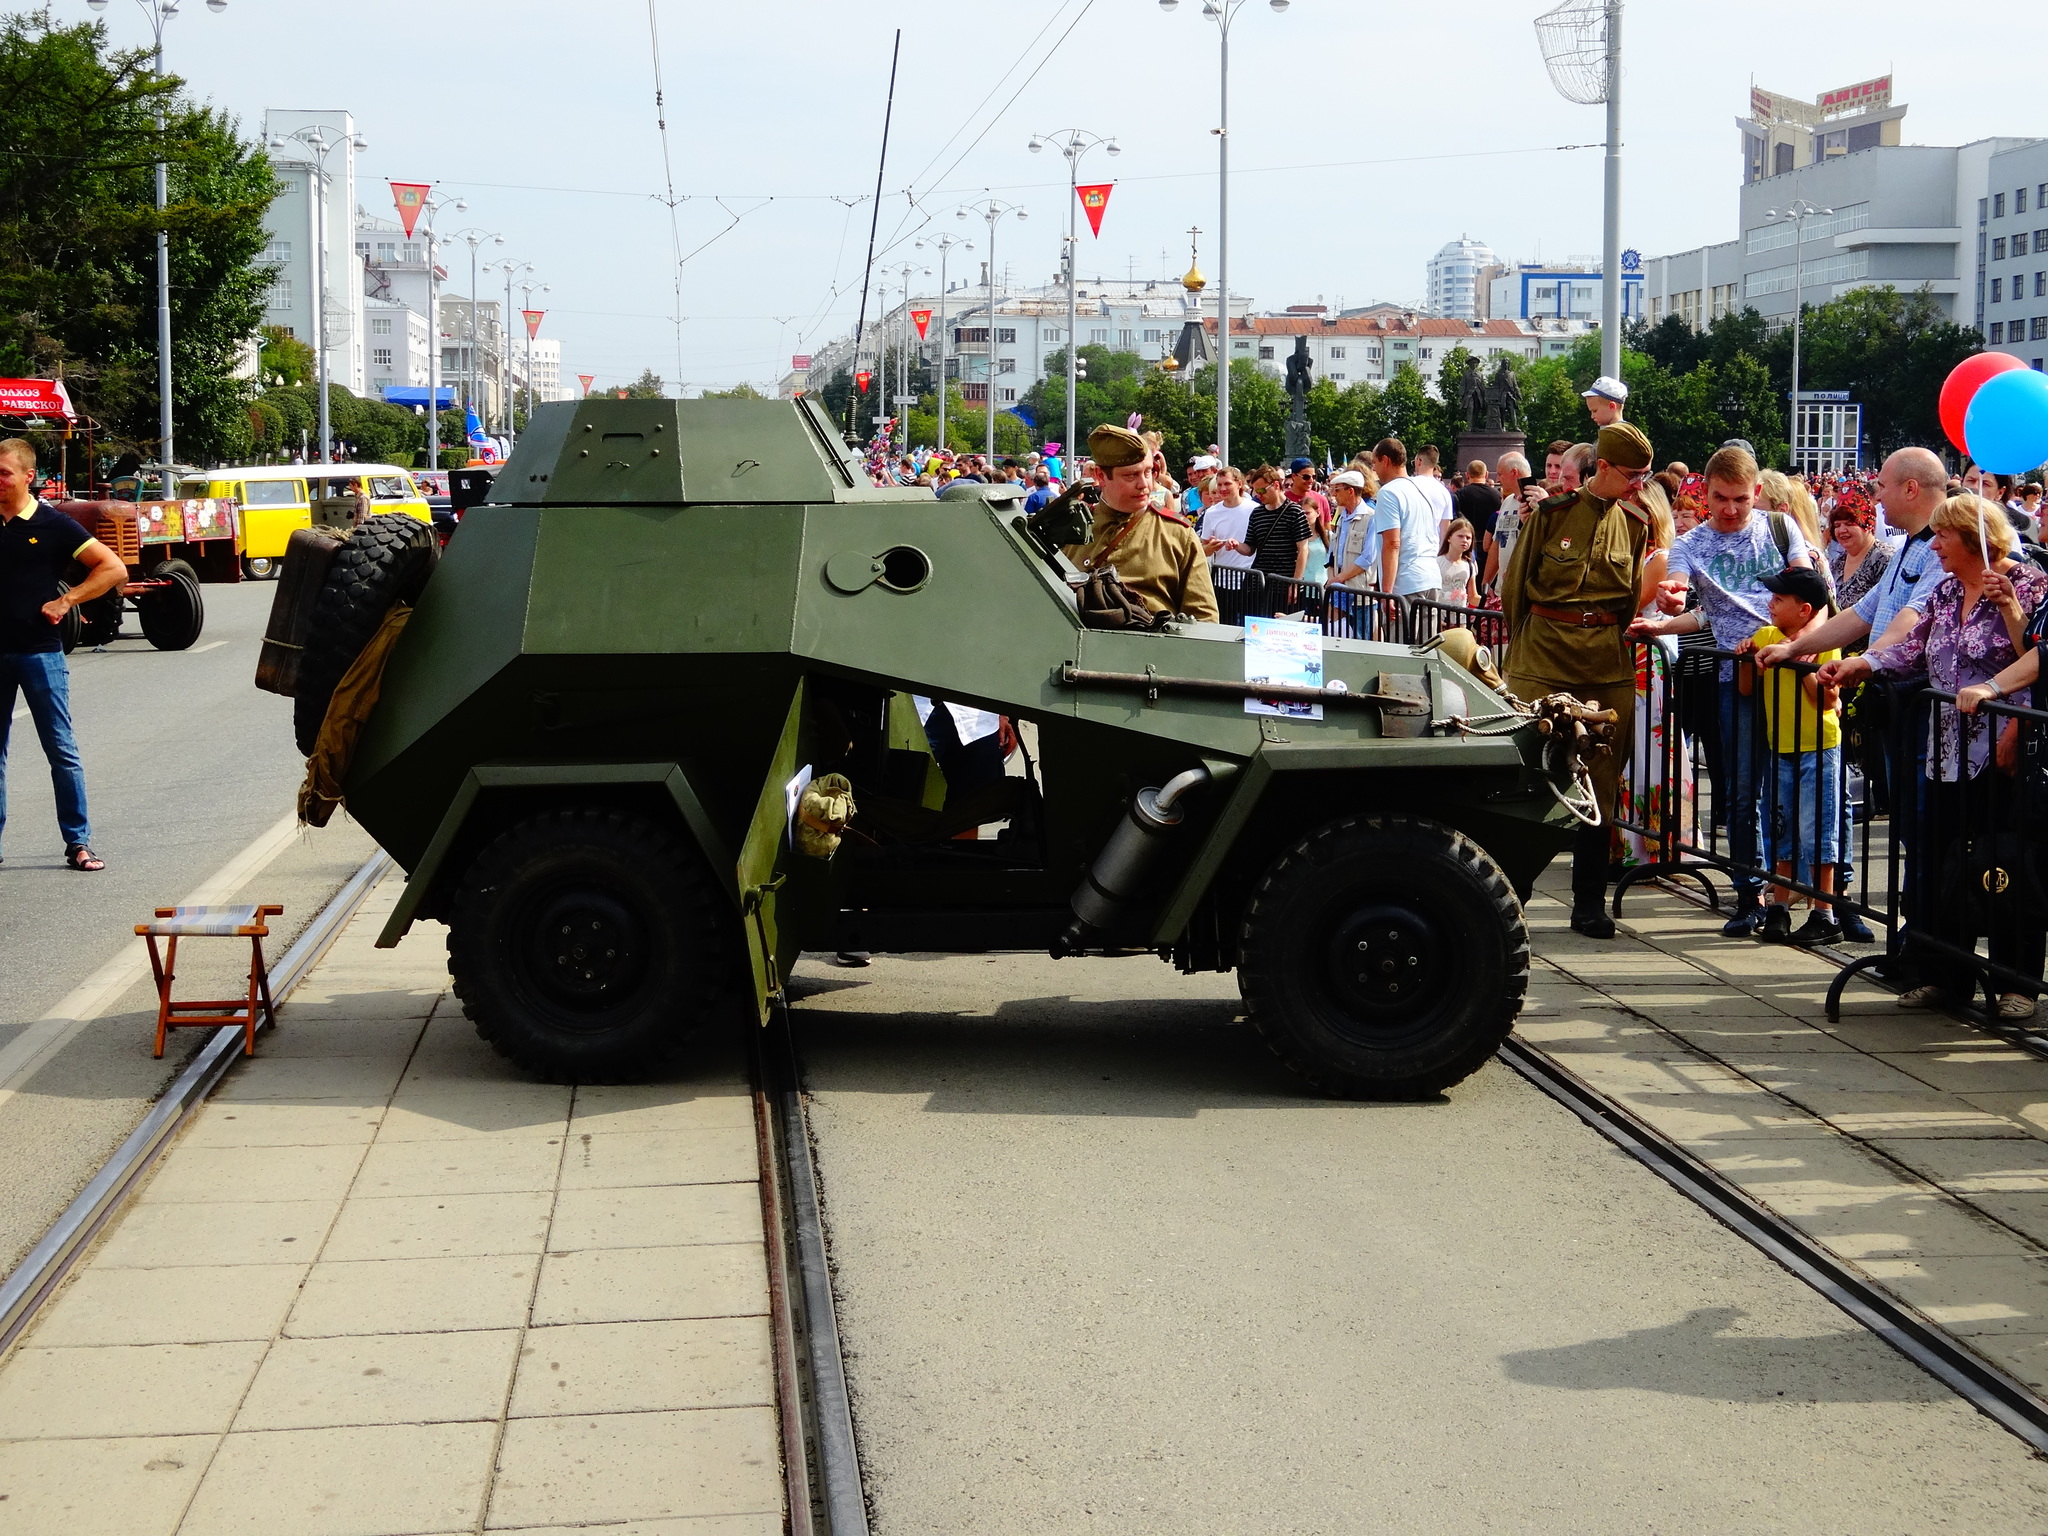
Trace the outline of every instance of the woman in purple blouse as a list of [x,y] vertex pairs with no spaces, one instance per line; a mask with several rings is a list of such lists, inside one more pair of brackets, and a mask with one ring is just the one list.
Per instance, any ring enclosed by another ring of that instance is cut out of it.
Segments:
[[[2016,537],[2000,506],[1964,493],[1944,501],[1931,517],[1932,548],[1947,574],[1913,605],[1914,628],[1898,643],[1823,667],[1820,681],[1846,686],[1870,676],[1895,679],[1925,672],[1930,687],[1948,694],[1988,682],[2016,660],[2024,644],[2028,614],[2048,598],[2048,573],[2011,557]],[[1975,944],[1970,903],[1941,899],[1942,871],[1956,860],[1959,839],[1993,832],[2006,821],[2011,797],[2000,778],[1984,776],[1994,759],[2002,776],[2012,773],[2016,760],[2018,722],[1974,715],[1967,726],[1953,705],[1931,704],[1924,772],[1928,783],[1922,824],[1914,840],[1916,904],[1928,930],[1968,952]],[[2044,932],[2038,924],[2003,916],[1991,924],[1990,960],[2033,980],[2027,989],[2002,994],[1999,1015],[2009,1021],[2034,1015],[2044,960]],[[1910,986],[1899,1000],[1903,1007],[1925,1007],[1968,999],[1974,990],[1973,968],[1924,953],[1909,960],[1923,984]],[[1990,547],[1988,562],[1980,543],[1980,531]]]

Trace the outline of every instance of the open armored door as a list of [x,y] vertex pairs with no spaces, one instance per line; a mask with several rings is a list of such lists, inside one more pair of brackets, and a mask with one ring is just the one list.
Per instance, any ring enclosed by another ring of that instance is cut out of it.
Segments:
[[817,915],[829,912],[829,866],[796,853],[790,836],[797,799],[811,777],[813,760],[804,682],[798,680],[737,859],[737,884],[759,1020],[767,1022],[770,999],[781,991]]

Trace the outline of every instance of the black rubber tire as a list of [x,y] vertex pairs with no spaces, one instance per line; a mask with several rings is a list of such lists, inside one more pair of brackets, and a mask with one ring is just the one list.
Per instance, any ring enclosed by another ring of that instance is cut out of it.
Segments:
[[[739,919],[692,846],[654,822],[617,811],[588,807],[544,812],[511,827],[486,846],[460,881],[449,916],[448,953],[454,991],[480,1036],[503,1056],[550,1081],[573,1083],[637,1080],[657,1071],[713,1027],[735,1021],[747,966]],[[570,947],[587,929],[603,950]]]
[[[71,607],[66,610],[58,625],[62,652],[68,657],[82,641],[84,623],[79,607]],[[71,590],[70,584],[60,579],[58,583],[60,597]]]
[[[1434,1096],[1476,1071],[1510,1034],[1528,985],[1530,951],[1523,911],[1504,873],[1479,846],[1459,832],[1421,817],[1391,814],[1345,818],[1309,834],[1273,861],[1247,905],[1241,940],[1240,985],[1250,1020],[1284,1063],[1330,1097],[1413,1101]],[[1371,969],[1352,970],[1363,954]]]
[[157,650],[176,651],[187,649],[198,641],[204,625],[204,606],[197,574],[188,563],[174,558],[160,563],[148,573],[151,580],[169,581],[170,587],[147,593],[137,599],[138,618],[144,636]]
[[122,597],[116,592],[109,592],[80,606],[78,611],[81,623],[79,643],[91,647],[102,645],[118,638],[122,630],[124,609]]
[[242,562],[244,578],[248,580],[276,580],[280,575],[283,562],[281,557],[245,557]]
[[434,568],[440,549],[430,524],[399,512],[368,518],[335,554],[315,603],[301,656],[294,697],[294,732],[299,751],[310,756],[334,689],[396,602],[416,603]]

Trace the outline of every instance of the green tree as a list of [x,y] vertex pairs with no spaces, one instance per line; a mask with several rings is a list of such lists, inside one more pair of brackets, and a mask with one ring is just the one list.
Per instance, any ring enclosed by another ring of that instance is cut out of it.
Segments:
[[[98,24],[59,25],[45,9],[0,19],[0,144],[11,148],[0,156],[0,372],[62,376],[78,404],[109,429],[115,442],[151,452],[157,444],[155,238],[161,229],[170,239],[175,424],[181,457],[203,459],[249,448],[249,385],[234,373],[258,325],[271,271],[255,261],[266,240],[262,220],[276,187],[268,161],[227,116],[191,101],[178,78],[154,75],[147,52],[112,49]],[[160,160],[169,166],[169,207],[160,215],[153,206],[153,165]]]
[[770,398],[752,385],[744,381],[730,388],[722,390],[702,390],[699,397],[706,399],[733,399],[762,400]]
[[[1427,441],[1437,441],[1447,459],[1454,453],[1457,438],[1472,425],[1467,419],[1463,404],[1459,397],[1459,381],[1473,353],[1461,342],[1449,350],[1441,361],[1437,375],[1437,414]],[[1420,444],[1407,444],[1412,449]]]
[[1380,392],[1381,419],[1384,427],[1382,435],[1400,439],[1411,455],[1425,443],[1435,441],[1440,418],[1438,404],[1430,397],[1421,375],[1413,363],[1402,362]]
[[634,382],[626,387],[626,398],[655,399],[664,398],[667,392],[663,378],[647,367]]
[[314,382],[317,370],[317,359],[311,346],[292,335],[287,327],[267,326],[262,329],[259,362],[260,377],[266,386],[302,385]]

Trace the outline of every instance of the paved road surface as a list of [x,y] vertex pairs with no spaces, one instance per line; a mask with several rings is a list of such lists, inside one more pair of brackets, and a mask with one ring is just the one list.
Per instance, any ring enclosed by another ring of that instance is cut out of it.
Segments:
[[[197,648],[162,654],[136,636],[71,657],[73,706],[86,767],[95,845],[110,867],[96,876],[65,870],[46,767],[28,718],[12,721],[7,823],[0,886],[0,1054],[96,973],[140,947],[131,930],[154,906],[181,901],[279,825],[291,810],[303,766],[290,733],[291,701],[253,688],[255,660],[274,585],[206,586],[207,625]],[[96,1015],[26,1080],[0,1084],[0,1273],[18,1259],[140,1118],[171,1076],[203,1042],[202,1030],[178,1035],[160,1063],[149,1056],[155,996],[144,974],[101,1000]],[[374,848],[358,827],[339,819],[328,828],[274,840],[275,858],[231,893],[287,906],[267,949],[274,959]],[[195,989],[246,968],[246,955],[218,942],[186,947],[179,970]]]
[[1308,1098],[1238,1016],[1232,977],[1179,978],[1156,960],[881,956],[867,972],[803,963],[794,1013],[806,1067],[855,1412],[879,1536],[997,1532],[1462,1533],[1957,1532],[2035,1536],[2048,1528],[2048,1465],[1498,1064],[1429,1106],[1364,1106]]

